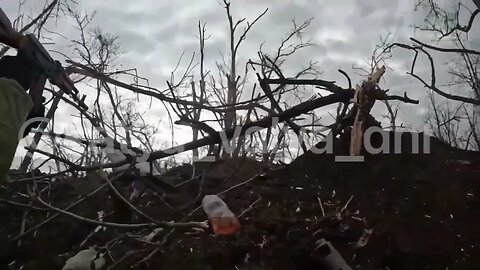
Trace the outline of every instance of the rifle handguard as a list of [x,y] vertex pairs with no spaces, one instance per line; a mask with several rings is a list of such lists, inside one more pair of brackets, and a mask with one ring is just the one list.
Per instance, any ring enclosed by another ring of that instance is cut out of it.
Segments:
[[[70,95],[82,108],[87,109],[88,108],[83,101],[84,97],[80,99],[76,96],[79,92],[74,85],[74,82],[69,77],[65,70],[59,61],[55,61],[46,50],[43,46],[33,34],[22,35],[13,29],[10,21],[1,8],[0,9],[0,42],[16,49],[19,50],[38,71],[46,75],[51,83],[58,86],[62,91]],[[37,87],[34,91],[39,91],[38,96],[43,91],[43,87]]]

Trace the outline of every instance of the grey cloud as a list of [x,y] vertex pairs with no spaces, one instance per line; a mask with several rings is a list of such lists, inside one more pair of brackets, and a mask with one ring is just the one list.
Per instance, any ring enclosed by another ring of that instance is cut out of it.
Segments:
[[[269,11],[250,32],[240,51],[241,69],[248,58],[255,58],[260,45],[265,41],[266,52],[274,50],[291,28],[291,20],[295,19],[299,23],[311,17],[315,18],[305,34],[305,39],[310,39],[317,45],[302,51],[288,61],[284,68],[286,74],[290,75],[311,60],[318,60],[323,73],[322,78],[329,80],[336,80],[341,86],[346,86],[345,78],[336,70],[341,68],[350,74],[354,83],[358,83],[361,79],[352,68],[353,63],[357,65],[370,56],[380,37],[389,32],[393,34],[394,41],[407,42],[412,33],[411,23],[420,23],[425,15],[421,12],[413,12],[413,1],[365,0],[244,0],[232,2],[232,12],[235,19],[246,17],[250,22],[268,6]],[[224,9],[217,0],[200,1],[180,0],[158,0],[114,1],[80,0],[81,8],[90,11],[97,11],[95,23],[111,33],[119,36],[124,54],[118,61],[122,68],[137,68],[140,75],[149,79],[151,86],[163,89],[169,72],[176,64],[182,52],[186,53],[181,67],[185,66],[193,52],[197,52],[196,62],[198,62],[197,24],[199,20],[207,23],[207,35],[212,35],[206,42],[206,68],[215,71],[215,63],[222,60],[220,51],[228,55],[228,23]],[[418,121],[425,113],[425,90],[416,80],[405,74],[409,67],[412,56],[411,52],[397,48],[390,63],[394,70],[387,70],[385,87],[390,88],[393,94],[402,94],[405,90],[411,98],[420,98],[422,102],[421,106],[401,105],[403,122],[411,122],[419,126],[423,126],[423,121]],[[473,26],[471,37],[472,46],[480,47],[480,26]],[[76,33],[69,24],[59,25],[55,30],[70,37],[75,37]],[[148,114],[152,119],[165,118],[165,112],[156,104],[154,112]],[[7,1],[2,6],[10,14],[16,14],[16,1]],[[419,65],[419,71],[428,78],[428,68],[424,65]],[[440,64],[448,60],[442,57],[436,61]],[[61,41],[62,47],[66,47],[65,41]],[[162,125],[168,125],[167,121],[163,121]],[[381,106],[375,110],[381,111]]]

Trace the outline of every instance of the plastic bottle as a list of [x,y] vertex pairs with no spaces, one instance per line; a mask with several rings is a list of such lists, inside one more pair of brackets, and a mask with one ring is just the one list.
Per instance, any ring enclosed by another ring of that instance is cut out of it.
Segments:
[[234,233],[240,229],[240,224],[237,218],[222,199],[216,195],[205,195],[202,201],[202,205],[204,210],[208,217],[210,222],[212,225],[215,235],[229,235]]

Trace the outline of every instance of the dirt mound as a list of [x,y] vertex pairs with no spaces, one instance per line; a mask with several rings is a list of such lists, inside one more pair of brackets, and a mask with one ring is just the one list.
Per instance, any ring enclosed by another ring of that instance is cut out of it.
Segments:
[[[336,163],[334,155],[306,153],[287,166],[274,168],[250,159],[223,160],[212,164],[196,165],[195,173],[188,165],[167,172],[164,178],[149,179],[153,182],[166,181],[176,189],[172,191],[151,188],[133,204],[141,210],[159,220],[187,220],[202,221],[207,218],[198,205],[203,194],[219,194],[239,218],[243,228],[236,235],[217,237],[208,232],[165,229],[153,235],[151,229],[130,230],[114,228],[95,231],[96,227],[62,215],[21,238],[21,243],[13,241],[19,234],[23,217],[27,215],[26,230],[46,219],[46,210],[31,210],[25,215],[25,207],[11,205],[12,201],[28,204],[28,200],[14,192],[26,193],[25,185],[10,186],[8,191],[3,191],[2,197],[6,206],[0,203],[0,210],[6,221],[0,227],[0,238],[7,243],[0,252],[2,268],[13,261],[27,269],[60,269],[66,259],[80,249],[93,245],[108,250],[107,261],[118,269],[129,269],[130,264],[143,269],[323,269],[322,250],[316,242],[322,238],[331,242],[353,268],[368,269],[446,269],[475,269],[480,267],[480,216],[480,155],[476,153],[452,149],[432,139],[431,154],[413,154],[407,150],[402,154],[367,155],[363,163]],[[105,189],[69,210],[81,216],[96,219],[99,211],[104,211],[104,220],[125,223],[145,221],[116,199],[109,189]],[[91,178],[71,180],[49,186],[49,202],[59,208],[65,209],[78,197],[102,185]],[[114,183],[118,190],[127,198],[131,190],[132,176]],[[335,155],[346,152],[348,141],[340,140],[335,142]]]

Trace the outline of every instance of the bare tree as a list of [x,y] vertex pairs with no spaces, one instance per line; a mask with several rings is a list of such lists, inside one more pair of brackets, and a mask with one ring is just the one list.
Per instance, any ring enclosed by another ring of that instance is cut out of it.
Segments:
[[[235,22],[231,14],[231,6],[229,1],[223,1],[229,24],[230,59],[217,62],[217,76],[209,75],[210,81],[206,84],[205,79],[210,72],[204,70],[204,60],[205,40],[209,38],[205,36],[205,25],[199,23],[198,27],[200,46],[200,87],[194,82],[182,85],[192,90],[179,89],[173,85],[182,86],[179,82],[169,81],[172,95],[178,98],[191,100],[196,105],[184,104],[176,104],[171,107],[180,119],[175,123],[192,127],[196,139],[196,129],[203,134],[210,134],[216,130],[212,127],[217,125],[225,129],[232,128],[239,123],[243,125],[252,121],[251,117],[255,116],[257,120],[266,113],[282,112],[283,108],[279,105],[279,101],[289,95],[301,101],[303,94],[297,93],[301,89],[296,86],[286,87],[282,85],[272,91],[269,86],[261,83],[263,94],[256,92],[256,84],[246,84],[251,66],[265,77],[281,74],[280,68],[285,63],[286,59],[302,49],[313,45],[308,41],[303,41],[302,34],[311,23],[311,19],[299,24],[292,20],[293,26],[276,50],[268,54],[262,51],[262,46],[260,46],[259,61],[249,61],[242,76],[237,75],[238,65],[236,57],[243,41],[256,22],[265,14],[267,10],[262,13],[251,23],[247,23],[242,33],[239,28],[246,20],[242,19]],[[266,136],[266,140],[262,140],[266,151],[269,147],[273,147],[272,138],[283,138],[272,133],[270,127],[266,132],[252,137],[257,143],[253,142],[243,136],[234,139],[235,147],[232,156],[245,155],[248,151],[245,145],[258,145],[259,140],[255,136]],[[316,68],[316,62],[311,61],[307,66],[291,78],[298,78],[304,76],[316,76],[320,73]],[[301,126],[289,121],[292,130],[299,136]],[[211,112],[214,119],[199,116],[202,109]],[[244,89],[249,89],[251,93],[250,99],[245,101]],[[301,138],[300,144],[305,152],[307,148]],[[226,108],[219,110],[211,110],[212,106]],[[286,103],[281,103],[286,109],[290,106]],[[202,106],[207,104],[211,109]],[[257,112],[257,108],[263,112]],[[267,159],[268,154],[263,157]]]
[[[415,26],[418,31],[436,34],[437,44],[425,42],[411,36],[412,44],[393,43],[388,49],[398,47],[414,52],[412,64],[408,74],[417,79],[423,86],[429,90],[429,99],[431,106],[431,117],[428,121],[434,135],[456,147],[471,149],[478,149],[478,119],[480,100],[480,79],[479,75],[480,59],[480,52],[473,47],[468,35],[478,16],[480,9],[478,1],[466,2],[461,2],[450,8],[444,6],[433,0],[419,0],[415,7],[426,12],[425,25]],[[443,87],[438,84],[438,62],[435,57],[442,57],[448,60],[448,72],[451,76],[451,81]],[[416,67],[421,61],[420,56],[424,56],[430,69],[430,79],[423,78],[416,71]],[[432,96],[432,93],[441,97]]]
[[452,107],[452,103],[447,101],[441,104],[437,101],[435,96],[433,92],[429,92],[430,102],[430,115],[427,120],[429,124],[434,136],[439,139],[455,147],[461,147],[462,143],[461,138],[464,137],[460,133],[460,122],[464,119],[463,112],[464,104],[457,105],[456,107]]

